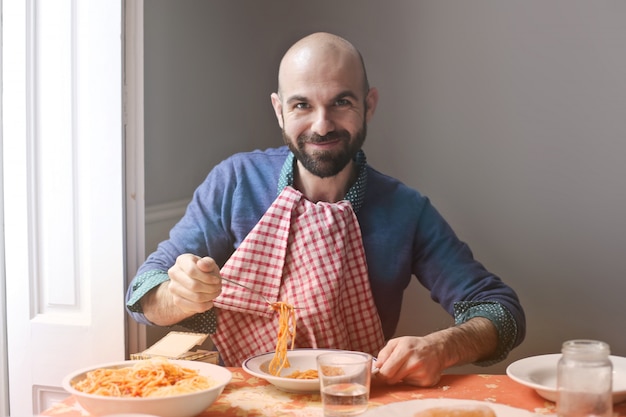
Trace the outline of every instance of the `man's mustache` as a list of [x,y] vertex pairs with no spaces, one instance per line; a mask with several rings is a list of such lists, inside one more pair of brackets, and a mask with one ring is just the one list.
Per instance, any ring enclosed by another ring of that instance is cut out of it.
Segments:
[[334,131],[322,136],[317,134],[303,135],[300,136],[300,143],[322,143],[332,141],[339,139],[348,139],[351,137],[347,131]]

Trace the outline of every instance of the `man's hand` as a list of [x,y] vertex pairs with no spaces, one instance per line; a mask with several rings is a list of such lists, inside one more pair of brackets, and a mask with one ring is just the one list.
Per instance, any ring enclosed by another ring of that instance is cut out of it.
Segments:
[[193,314],[203,312],[213,307],[213,301],[221,292],[221,278],[219,268],[213,259],[208,257],[202,258],[189,254],[183,254],[178,257],[175,265],[170,268],[168,272],[170,279],[168,289],[172,296],[173,304],[184,312]]
[[498,337],[496,328],[488,319],[479,317],[457,326],[435,332],[423,337],[416,337],[408,336],[391,339],[379,353],[376,362],[379,369],[378,377],[389,384],[395,384],[401,382],[417,386],[432,386],[438,382],[443,371],[449,367],[471,363],[487,358],[496,351],[498,343]]
[[143,312],[148,320],[155,324],[163,326],[175,324],[188,317],[208,310],[213,307],[213,301],[221,292],[222,285],[219,267],[212,258],[206,257],[202,258],[191,254],[183,254],[178,257],[175,264],[169,269],[168,273],[170,280],[163,283],[147,294],[141,300]]
[[379,368],[378,377],[389,384],[395,384],[402,381],[415,386],[432,386],[439,381],[441,373],[445,369],[443,345],[437,342],[431,342],[424,337],[405,336],[391,339],[380,352],[377,358],[376,363]]

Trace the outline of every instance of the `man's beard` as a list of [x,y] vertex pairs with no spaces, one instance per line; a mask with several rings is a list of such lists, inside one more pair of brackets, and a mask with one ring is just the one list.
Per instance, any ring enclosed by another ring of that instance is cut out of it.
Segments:
[[[353,139],[348,131],[344,130],[330,132],[329,134],[322,136],[315,134],[301,134],[295,141],[287,135],[284,128],[282,132],[284,141],[296,158],[304,167],[308,171],[321,178],[331,177],[336,175],[343,170],[363,146],[366,136],[367,127],[365,122],[362,127]],[[333,140],[340,140],[341,146],[340,150],[318,151],[308,153],[305,148],[306,143],[321,143]]]

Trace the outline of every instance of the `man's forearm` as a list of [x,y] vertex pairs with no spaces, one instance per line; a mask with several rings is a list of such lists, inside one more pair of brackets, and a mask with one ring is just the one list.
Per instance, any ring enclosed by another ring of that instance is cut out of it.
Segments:
[[499,343],[497,330],[494,324],[488,319],[481,317],[475,317],[464,323],[428,335],[427,338],[436,338],[437,342],[443,346],[445,368],[477,362],[488,359],[496,353]]

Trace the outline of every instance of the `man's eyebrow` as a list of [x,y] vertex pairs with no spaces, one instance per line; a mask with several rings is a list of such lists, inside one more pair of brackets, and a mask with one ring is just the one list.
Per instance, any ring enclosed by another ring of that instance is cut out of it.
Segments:
[[358,98],[354,92],[350,90],[346,90],[338,94],[334,97],[333,101],[344,98],[351,98],[355,100],[358,100]]
[[309,100],[304,96],[299,95],[295,95],[290,97],[286,100],[287,103],[300,102],[306,102]]
[[[334,102],[340,99],[347,98],[351,98],[358,101],[358,98],[354,92],[350,90],[346,90],[341,92],[332,98],[331,102]],[[300,102],[308,102],[308,98],[306,96],[298,95],[293,95],[286,100],[287,103]]]

